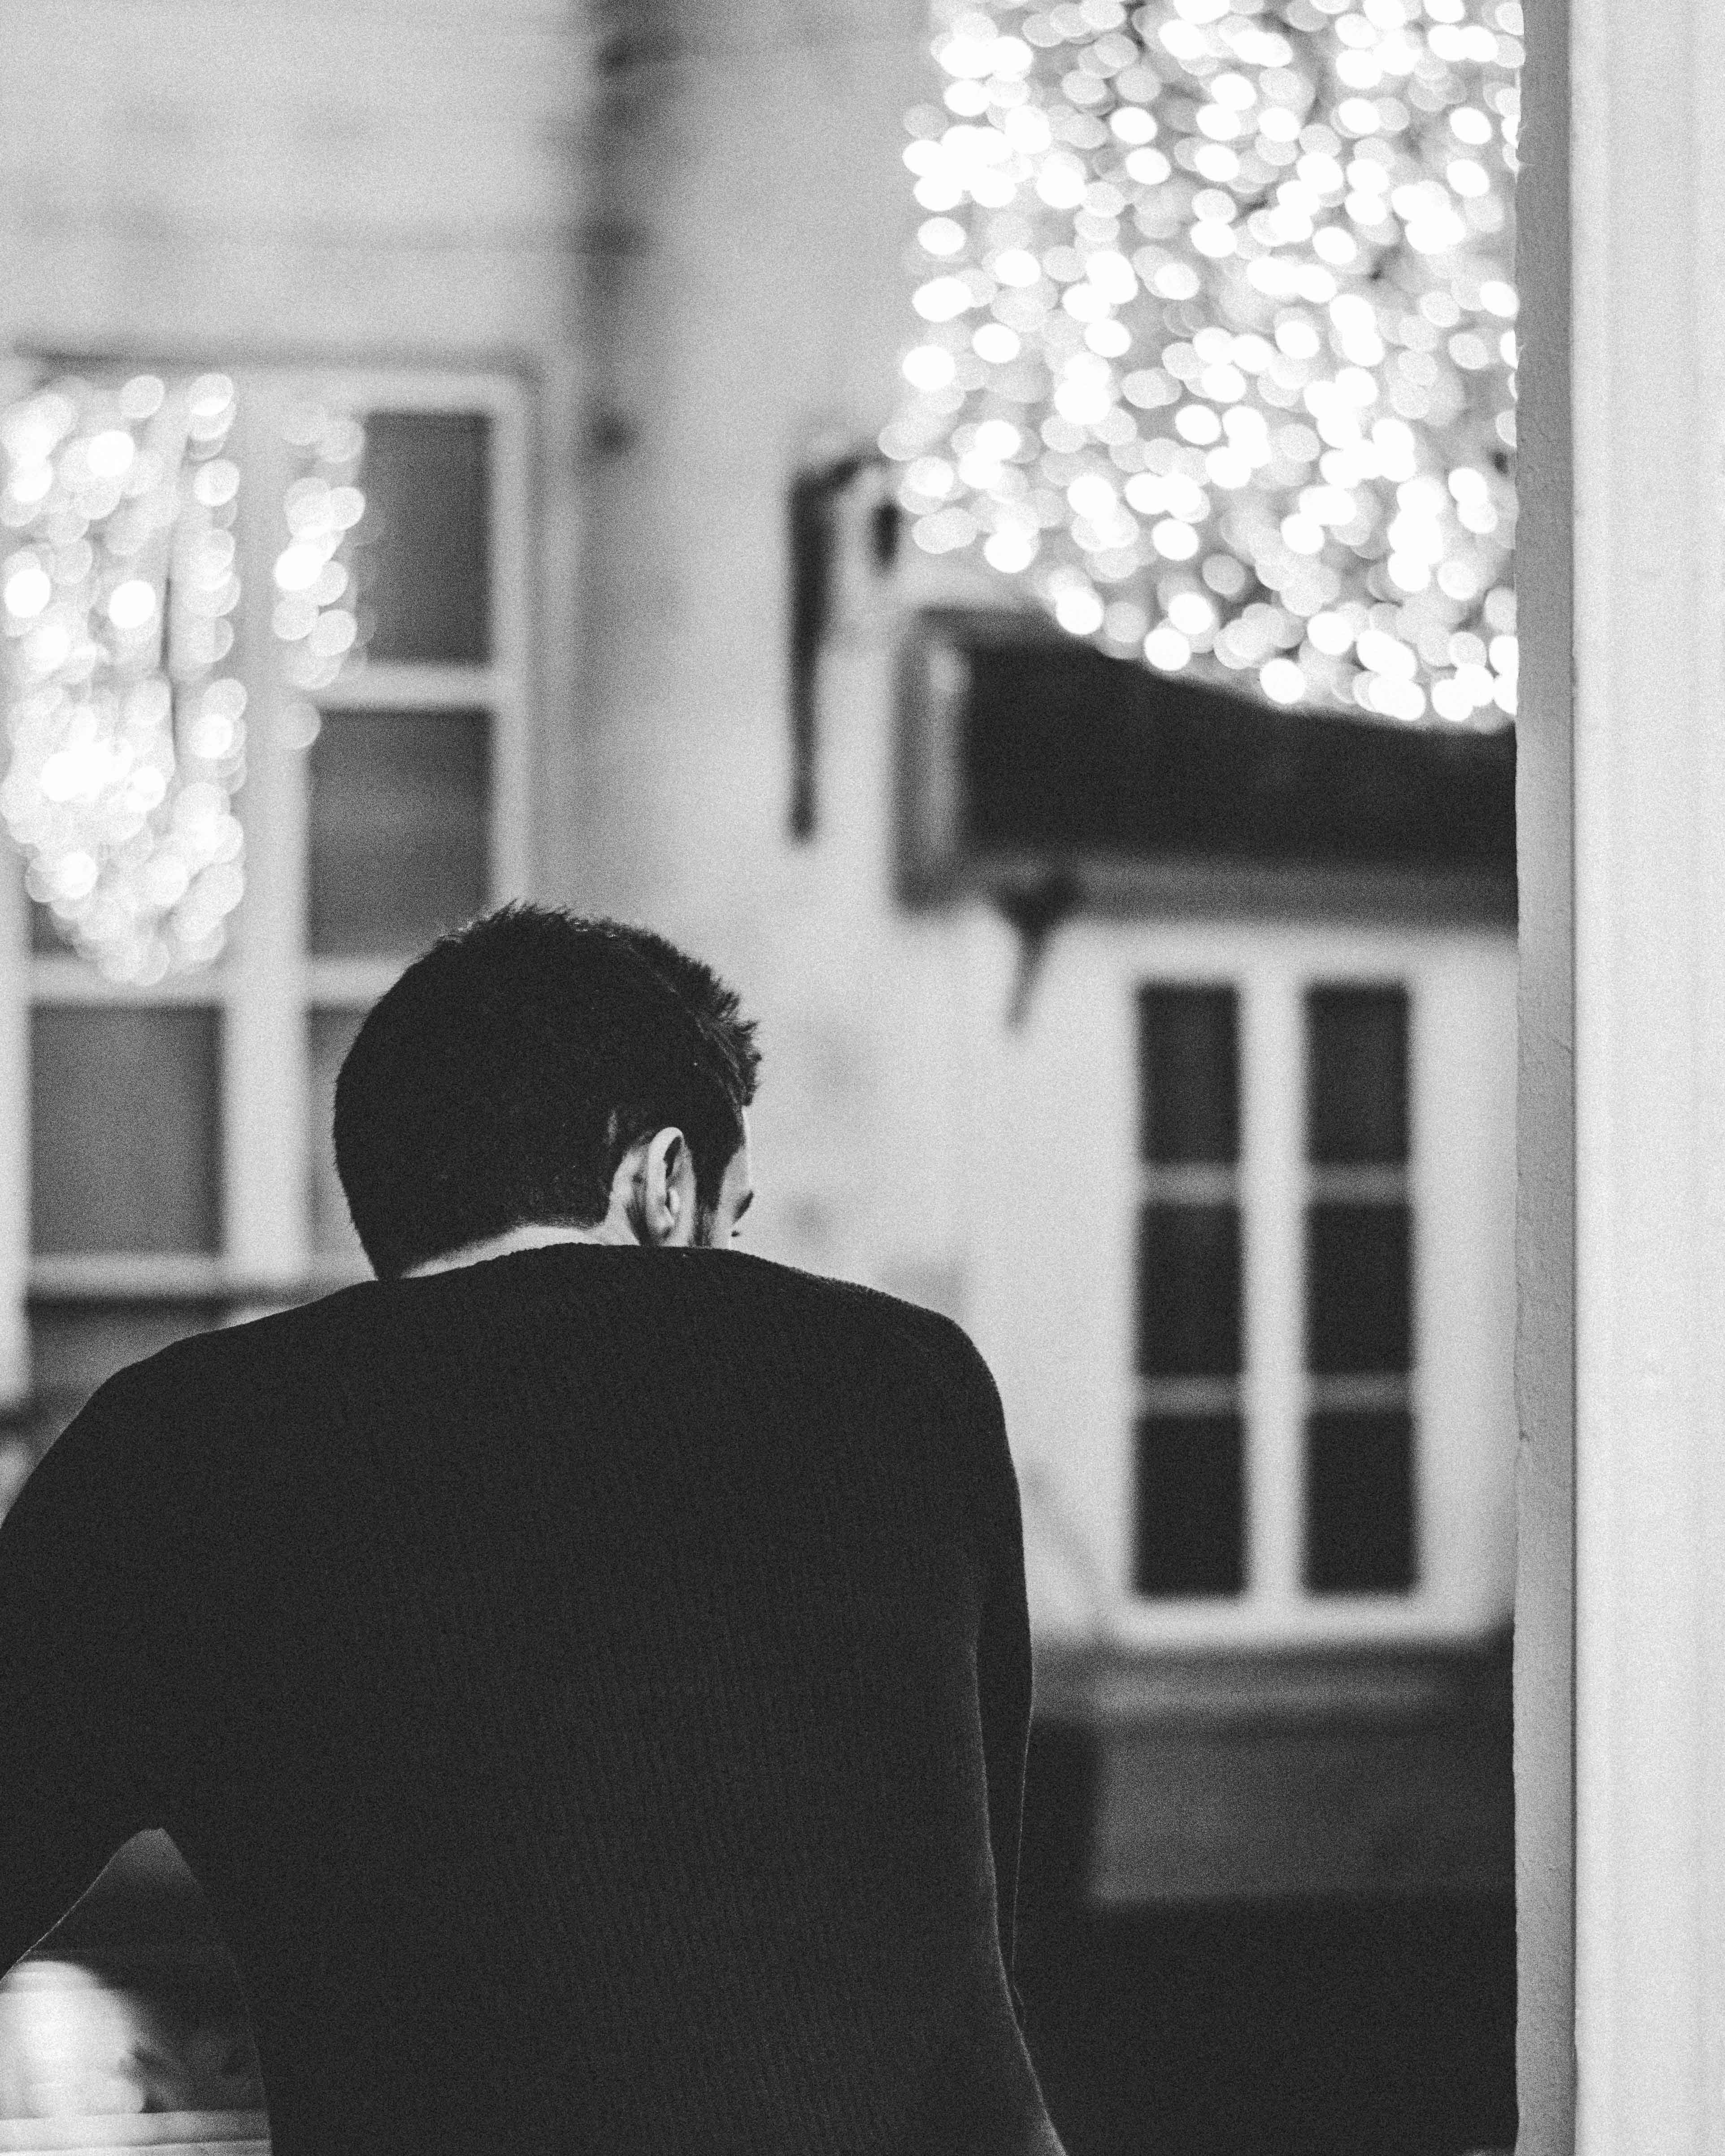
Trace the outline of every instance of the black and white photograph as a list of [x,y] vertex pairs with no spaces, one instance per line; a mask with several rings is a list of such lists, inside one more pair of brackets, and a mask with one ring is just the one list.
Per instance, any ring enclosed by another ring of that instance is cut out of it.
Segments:
[[1721,2156],[1725,2141],[1725,13],[1697,0],[0,0],[0,2156]]

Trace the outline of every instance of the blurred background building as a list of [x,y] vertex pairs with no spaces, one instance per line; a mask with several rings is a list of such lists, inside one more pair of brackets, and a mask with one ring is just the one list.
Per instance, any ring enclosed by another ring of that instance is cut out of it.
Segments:
[[[732,974],[762,1021],[752,1249],[939,1306],[971,1329],[1000,1379],[1022,1479],[1039,1672],[1023,1971],[1033,2050],[1074,2151],[1462,2151],[1514,2138],[1508,1640],[1512,1578],[1513,746],[1504,726],[1507,572],[1404,584],[1360,523],[1358,589],[1293,587],[1358,506],[1307,504],[1318,542],[1166,539],[1126,600],[1031,586],[942,439],[988,382],[911,292],[975,244],[985,194],[912,195],[980,75],[938,64],[922,0],[326,4],[0,6],[0,289],[12,865],[0,890],[0,1493],[8,1496],[96,1383],[166,1341],[364,1277],[327,1145],[333,1077],[365,1008],[438,929],[513,895],[649,921]],[[0,2147],[257,2142],[266,2132],[239,1999],[172,1850],[146,1837],[0,1995]],[[1517,10],[1374,0],[1362,10],[1234,8],[1271,44],[1284,18],[1428,89],[1427,114],[1510,112],[1432,85],[1439,31],[1513,95]],[[1219,501],[1314,493],[1329,420],[1288,376],[1296,444],[1210,481]],[[1412,296],[1399,395],[1490,357],[1471,326]],[[1258,143],[1312,159],[1298,43],[1255,58],[1297,124]],[[1166,148],[1204,131],[1168,58],[1136,95]],[[1174,458],[1210,454],[1168,375],[1142,401]],[[1131,38],[1124,8],[1091,0],[1033,45]],[[1504,454],[1445,516],[1512,516]],[[1188,467],[1116,461],[1173,520]],[[1220,0],[1180,0],[1199,74]],[[1112,223],[1128,208],[1041,188],[1043,206]],[[1178,309],[1193,292],[1140,262],[1143,291]]]

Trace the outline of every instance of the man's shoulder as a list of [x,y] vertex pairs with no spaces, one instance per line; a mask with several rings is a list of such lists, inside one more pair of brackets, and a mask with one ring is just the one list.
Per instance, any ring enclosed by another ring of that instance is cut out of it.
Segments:
[[366,1334],[367,1300],[377,1296],[376,1283],[367,1283],[254,1317],[192,1332],[114,1373],[98,1389],[90,1402],[104,1419],[147,1417],[164,1407],[178,1414],[189,1401],[224,1387],[252,1385],[273,1368],[285,1372],[315,1368],[321,1354],[342,1337]]
[[618,1322],[695,1322],[692,1340],[715,1328],[727,1337],[727,1360],[752,1338],[770,1358],[788,1338],[852,1367],[901,1368],[964,1397],[991,1393],[993,1381],[968,1333],[948,1315],[879,1289],[741,1251],[668,1253],[670,1265],[649,1259],[634,1286],[617,1300],[619,1276],[610,1274],[611,1292],[569,1297],[569,1281],[557,1279],[556,1246],[477,1268],[492,1277],[463,1284],[456,1271],[435,1276],[444,1293],[417,1297],[411,1284],[367,1282],[250,1320],[191,1335],[118,1372],[100,1389],[83,1417],[85,1441],[99,1449],[107,1436],[136,1445],[141,1431],[153,1425],[162,1435],[219,1425],[228,1409],[244,1403],[249,1421],[275,1404],[303,1409],[307,1393],[319,1394],[364,1368],[374,1379],[431,1352],[459,1365],[468,1334],[478,1328],[492,1354],[501,1326],[525,1353],[589,1353],[594,1327],[613,1337]]
[[716,1256],[708,1277],[721,1286],[726,1318],[747,1323],[758,1314],[781,1340],[788,1336],[821,1352],[829,1365],[866,1369],[886,1380],[896,1371],[917,1386],[931,1386],[953,1407],[988,1412],[999,1400],[994,1380],[983,1356],[963,1326],[945,1313],[861,1283],[810,1272],[752,1255],[733,1251]]
[[123,1520],[136,1535],[171,1527],[189,1478],[206,1481],[234,1405],[267,1390],[270,1365],[285,1370],[316,1354],[313,1334],[325,1325],[309,1306],[261,1320],[191,1334],[114,1372],[96,1388],[43,1454],[6,1521],[15,1562],[19,1543],[60,1533],[69,1520],[94,1543],[98,1529],[117,1533]]
[[968,1335],[955,1320],[941,1312],[862,1283],[809,1271],[751,1253],[724,1252],[721,1278],[747,1297],[834,1325],[918,1343],[931,1353],[949,1354],[963,1361],[980,1358]]

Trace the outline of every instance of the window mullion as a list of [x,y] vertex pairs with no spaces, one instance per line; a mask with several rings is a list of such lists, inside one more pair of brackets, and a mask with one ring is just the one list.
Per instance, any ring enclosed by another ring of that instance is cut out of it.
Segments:
[[[0,826],[0,1409],[15,1406],[28,1395],[32,1380],[27,1301],[29,1274],[32,1208],[30,1040],[32,978],[28,910],[20,856]],[[22,362],[8,357],[0,362],[0,403],[8,403],[28,389],[31,372]],[[0,773],[3,773],[10,758],[10,726],[0,726]]]
[[28,912],[19,859],[8,844],[5,860],[0,864],[0,1098],[9,1111],[0,1115],[0,1410],[16,1406],[28,1395],[31,1380],[26,1299],[30,1260],[30,983]]
[[531,888],[534,845],[533,786],[529,671],[531,557],[527,546],[529,488],[525,416],[518,392],[513,390],[492,409],[490,557],[491,578],[492,662],[495,681],[492,701],[491,900],[494,903],[528,895]]
[[240,383],[240,670],[248,687],[246,778],[234,805],[245,831],[246,888],[224,973],[227,1030],[223,1063],[226,1248],[230,1269],[241,1281],[286,1285],[304,1276],[307,1256],[307,1086],[302,986],[306,815],[304,747],[280,669],[272,624],[275,561],[280,542],[279,510],[289,480],[288,457],[279,421],[284,388],[272,377],[251,377]]
[[1260,1610],[1287,1609],[1300,1600],[1303,1503],[1304,1304],[1302,1245],[1304,1065],[1299,983],[1281,968],[1253,968],[1243,981],[1241,1189],[1244,1214],[1247,1420],[1248,1584],[1250,1599]]

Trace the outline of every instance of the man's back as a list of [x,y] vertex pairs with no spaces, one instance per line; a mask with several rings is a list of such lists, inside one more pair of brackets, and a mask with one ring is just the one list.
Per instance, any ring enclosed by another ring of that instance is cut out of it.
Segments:
[[0,1533],[0,1622],[60,1613],[39,1652],[0,1684],[7,1761],[58,1711],[93,1794],[69,1838],[166,1825],[205,1886],[248,1984],[280,2156],[352,2150],[979,2152],[1053,2149],[1006,1984],[1029,1676],[1016,1496],[992,1384],[957,1328],[906,1306],[730,1253],[562,1245],[336,1296],[306,1310],[187,1343],[116,1379],[54,1449]]

